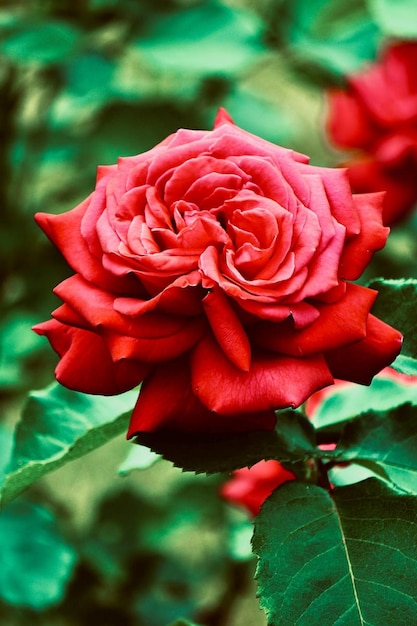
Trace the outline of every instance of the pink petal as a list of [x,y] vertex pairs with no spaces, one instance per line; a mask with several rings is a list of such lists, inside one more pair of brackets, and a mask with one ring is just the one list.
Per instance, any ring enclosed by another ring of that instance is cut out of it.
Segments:
[[217,112],[213,127],[216,128],[224,124],[234,124],[233,120],[227,111],[222,107],[220,107]]

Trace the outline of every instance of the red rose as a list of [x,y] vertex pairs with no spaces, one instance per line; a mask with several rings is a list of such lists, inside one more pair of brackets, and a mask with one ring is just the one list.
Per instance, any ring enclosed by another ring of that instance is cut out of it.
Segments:
[[276,409],[298,406],[315,391],[332,383],[336,377],[368,384],[376,372],[392,361],[400,349],[402,338],[398,332],[369,313],[377,292],[346,281],[358,279],[375,251],[384,245],[388,230],[381,225],[381,195],[352,195],[345,171],[309,166],[304,156],[269,143],[236,127],[224,111],[220,111],[213,131],[180,130],[144,155],[120,159],[118,165],[100,168],[95,192],[71,212],[61,215],[37,214],[37,221],[65,257],[75,274],[56,287],[56,293],[65,303],[53,313],[54,319],[38,325],[34,330],[47,336],[61,358],[56,370],[57,379],[67,387],[88,393],[117,394],[144,381],[131,421],[129,434],[162,428],[190,431],[231,431],[274,427]]
[[384,205],[384,223],[391,224],[401,219],[417,201],[417,42],[395,43],[383,51],[380,61],[359,74],[347,78],[347,89],[333,89],[329,94],[328,132],[333,142],[339,147],[358,150],[358,154],[348,162],[350,180],[354,191],[363,192],[387,190]]
[[276,460],[270,460],[266,461],[260,461],[250,468],[243,468],[233,472],[232,478],[224,483],[220,489],[220,493],[223,498],[230,502],[245,507],[254,517],[258,514],[263,503],[268,496],[279,486],[287,481],[296,479],[295,475],[284,467]]

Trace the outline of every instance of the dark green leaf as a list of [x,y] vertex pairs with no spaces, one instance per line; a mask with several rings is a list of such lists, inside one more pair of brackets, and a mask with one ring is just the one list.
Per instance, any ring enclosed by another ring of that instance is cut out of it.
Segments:
[[314,429],[311,424],[300,412],[289,410],[277,412],[277,428],[273,431],[256,431],[233,434],[226,433],[216,434],[179,434],[168,432],[142,433],[136,437],[136,442],[147,446],[185,471],[194,471],[198,473],[229,472],[241,467],[250,466],[263,459],[276,459],[290,463],[308,458],[316,453]]
[[136,44],[146,60],[155,68],[206,75],[220,74],[225,75],[242,70],[262,49],[260,23],[253,14],[242,12],[216,2],[210,2],[160,15],[148,21],[142,36],[137,40]]
[[14,61],[26,63],[30,62],[45,63],[52,63],[60,61],[74,51],[79,39],[79,33],[77,29],[64,22],[45,22],[41,23],[31,23],[24,26],[3,41],[2,48],[3,53]]
[[368,0],[369,8],[375,20],[385,35],[401,38],[417,38],[417,4],[416,0],[395,0],[395,3],[391,0]]
[[72,574],[76,560],[76,555],[73,549],[63,538],[57,529],[56,519],[45,509],[23,501],[19,501],[11,504],[8,508],[0,513],[0,549],[1,555],[0,582],[0,598],[8,603],[38,610],[45,609],[61,600],[65,592],[66,586]]
[[127,416],[131,411],[137,398],[137,390],[112,397],[92,396],[68,390],[55,383],[44,390],[32,392],[16,430],[14,448],[1,493],[1,499],[3,503],[10,501],[40,477],[74,459],[79,457],[104,444],[127,429]]
[[417,326],[415,322],[415,316],[417,308],[417,280],[411,278],[407,279],[391,280],[377,279],[371,282],[368,286],[377,290],[379,294],[372,309],[372,313],[401,332],[404,336],[404,343],[400,357],[394,362],[393,367],[408,374],[413,374],[417,372],[417,366],[414,362],[417,358]]
[[0,487],[4,479],[5,471],[7,466],[11,455],[13,444],[13,435],[12,430],[0,425],[0,448],[1,452],[0,457]]
[[291,481],[278,488],[266,501],[255,521],[254,550],[259,559],[257,577],[261,605],[267,613],[269,626],[310,626],[315,623],[324,626],[393,626],[415,624],[417,617],[417,545],[415,541],[417,530],[417,499],[411,496],[399,495],[374,478],[354,485],[336,489],[332,495],[319,487]]
[[350,422],[346,425],[341,439],[336,450],[338,460],[345,461],[354,461],[362,464],[392,483],[397,487],[407,492],[417,495],[417,408],[408,404],[397,408],[386,413],[368,413]]
[[177,619],[169,625],[172,626],[198,626],[200,625],[195,622],[191,622],[187,619]]

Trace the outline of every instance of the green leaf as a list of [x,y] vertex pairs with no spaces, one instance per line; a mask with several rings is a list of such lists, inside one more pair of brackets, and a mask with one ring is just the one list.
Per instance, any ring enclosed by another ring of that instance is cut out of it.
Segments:
[[338,487],[342,486],[351,485],[365,480],[369,478],[378,478],[380,473],[373,471],[367,467],[351,462],[346,465],[344,464],[339,464],[329,469],[328,474],[329,482],[333,485]]
[[112,397],[92,396],[68,390],[56,383],[44,390],[32,392],[17,427],[15,435],[15,445],[2,489],[0,493],[2,503],[7,503],[42,476],[104,444],[127,429],[127,416],[131,411],[137,398],[137,390]]
[[216,2],[209,2],[152,17],[146,25],[141,36],[136,42],[136,46],[141,52],[145,60],[155,69],[194,73],[205,75],[226,75],[241,71],[263,49],[261,42],[261,24],[254,14],[239,11]]
[[79,31],[74,27],[65,22],[51,21],[46,22],[30,23],[21,26],[19,30],[4,40],[1,48],[3,53],[14,61],[25,63],[31,62],[44,63],[49,63],[62,62],[63,58],[74,52],[79,39]]
[[292,115],[291,111],[270,103],[255,95],[244,88],[238,86],[223,100],[222,105],[229,113],[237,125],[248,131],[272,142],[281,145],[289,144],[297,132],[297,120],[296,115]]
[[408,402],[417,405],[417,384],[413,385],[403,383],[394,379],[382,371],[378,376],[374,378],[370,386],[365,386],[353,383],[342,385],[336,385],[328,395],[322,400],[312,416],[312,423],[320,429],[349,420],[363,413],[370,411],[385,411]]
[[380,35],[375,23],[371,20],[363,0],[294,0],[289,4],[287,21],[282,22],[278,16],[278,26],[285,27],[283,34],[289,39],[290,49],[292,53],[308,64],[315,63],[331,73],[340,74],[346,74],[355,71],[366,61],[375,57]]
[[336,449],[338,461],[352,461],[364,465],[390,482],[396,487],[409,493],[417,495],[417,408],[408,404],[385,413],[368,413],[346,424],[342,437]]
[[12,504],[0,514],[0,548],[2,565],[0,569],[0,596],[3,601],[21,607],[27,607],[37,610],[43,610],[62,600],[76,562],[76,555],[73,548],[65,541],[58,530],[55,517],[45,509],[24,501],[19,501]]
[[130,450],[126,458],[119,467],[118,471],[120,476],[125,476],[135,470],[142,470],[151,467],[154,463],[160,459],[160,456],[145,446],[134,445]]
[[392,36],[399,38],[413,38],[417,37],[417,0],[395,0],[395,3],[391,0],[368,0],[369,8],[375,20],[385,35]]
[[1,452],[0,457],[0,487],[2,483],[3,483],[6,469],[11,455],[13,444],[13,434],[11,429],[6,428],[2,425],[0,425],[0,448]]
[[26,381],[26,378],[23,366],[26,358],[30,357],[44,349],[43,343],[37,335],[31,330],[31,326],[37,321],[36,317],[28,314],[23,311],[15,311],[13,316],[9,314],[0,325],[0,387],[11,389],[17,389],[23,387]]
[[417,372],[417,353],[417,326],[415,322],[415,315],[417,308],[417,280],[412,278],[393,280],[377,279],[371,282],[368,286],[373,289],[377,290],[379,294],[372,309],[372,313],[401,332],[404,336],[404,342],[400,357],[394,362],[393,367],[408,374]]
[[332,495],[319,487],[291,481],[281,486],[267,499],[255,521],[253,546],[259,560],[257,569],[258,589],[261,605],[267,613],[269,626],[310,626],[315,623],[324,626],[393,626],[415,624],[417,616],[417,545],[415,541],[417,530],[417,499],[411,496],[399,495],[374,478],[351,486],[337,488]]
[[239,468],[252,465],[263,459],[276,459],[285,462],[303,461],[316,453],[314,429],[309,421],[299,411],[285,410],[277,413],[277,428],[273,431],[256,431],[239,433],[201,434],[179,434],[170,432],[140,433],[136,438],[136,442],[146,446],[185,471],[192,471],[199,473],[229,472]]
[[171,626],[201,626],[195,622],[191,622],[187,619],[176,619],[174,623],[173,621],[170,625]]

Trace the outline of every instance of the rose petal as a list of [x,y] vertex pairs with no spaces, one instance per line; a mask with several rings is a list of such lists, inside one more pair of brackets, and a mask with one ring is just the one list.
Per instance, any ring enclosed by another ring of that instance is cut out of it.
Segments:
[[138,287],[137,280],[132,276],[115,276],[104,269],[99,259],[92,255],[80,232],[82,219],[91,200],[91,196],[73,210],[59,215],[52,215],[38,212],[35,217],[37,223],[63,255],[72,269],[77,272],[87,280],[113,292],[122,295],[130,293]]
[[276,324],[265,322],[255,325],[250,330],[250,338],[258,346],[275,351],[282,354],[299,357],[327,351],[359,340],[366,336],[368,315],[377,295],[376,291],[357,285],[347,284],[347,288],[343,297],[335,303],[329,304],[316,303],[316,308],[321,315],[311,324],[299,330],[295,329],[291,319],[281,324]]
[[253,354],[250,371],[245,373],[237,369],[221,351],[214,339],[207,337],[193,351],[191,363],[192,381],[194,392],[206,407],[221,414],[228,415],[240,412],[248,412],[272,410],[289,407],[297,407],[312,393],[324,386],[334,382],[323,357],[319,355],[300,359],[290,357],[267,354]]
[[398,331],[374,316],[369,314],[367,326],[367,333],[365,338],[353,344],[330,351],[325,354],[328,365],[334,377],[362,384],[369,385],[376,374],[391,363],[400,352],[403,340],[402,335]]
[[159,365],[146,379],[142,386],[138,401],[133,412],[128,433],[128,439],[140,432],[148,432],[160,429],[171,430],[178,432],[225,433],[230,432],[239,432],[249,430],[269,430],[275,428],[276,418],[273,411],[258,411],[248,414],[239,413],[225,417],[207,409],[194,394],[192,389],[189,362],[187,356],[182,358]]
[[218,289],[214,289],[203,299],[203,304],[206,315],[218,343],[224,353],[231,362],[242,371],[249,371],[251,356],[251,347],[246,333],[236,313],[227,297]]
[[[174,330],[167,325],[155,323],[154,332],[146,336],[146,319],[144,332],[142,336],[121,335],[111,331],[102,331],[112,357],[115,362],[125,359],[133,359],[145,362],[159,362],[175,358],[188,351],[204,336],[207,324],[203,317],[195,318],[181,318],[179,326]],[[154,314],[146,314],[147,317]],[[139,333],[140,328],[135,330]]]
[[360,277],[372,258],[375,252],[381,249],[385,245],[389,232],[389,228],[384,227],[382,223],[382,210],[384,194],[356,194],[353,197],[358,214],[361,220],[361,229],[358,235],[347,241],[342,256],[340,266],[340,276],[345,279],[350,280],[355,280]]
[[34,326],[33,330],[39,334],[47,337],[53,348],[61,358],[56,368],[55,373],[57,380],[67,388],[86,393],[104,395],[115,395],[133,388],[140,383],[149,372],[149,365],[127,360],[114,363],[102,338],[97,333],[66,326],[55,320],[50,320],[41,324]]

